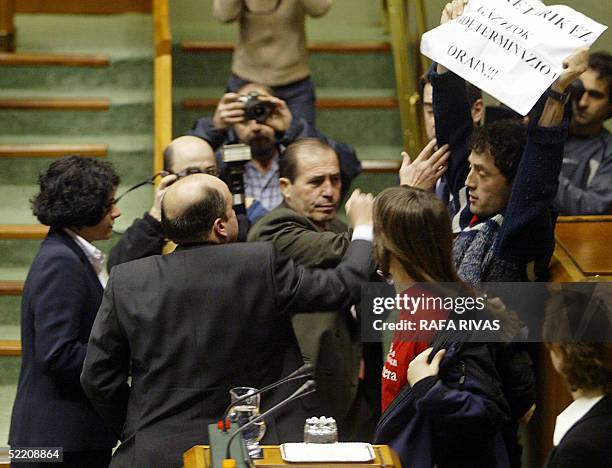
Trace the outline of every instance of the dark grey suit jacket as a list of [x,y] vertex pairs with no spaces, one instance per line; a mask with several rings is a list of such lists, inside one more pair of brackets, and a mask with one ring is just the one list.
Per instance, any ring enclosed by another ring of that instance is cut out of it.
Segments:
[[[208,245],[183,248],[169,255],[150,257],[114,267],[91,336],[81,379],[84,389],[98,411],[121,437],[123,444],[115,451],[112,467],[180,466],[182,453],[196,444],[207,443],[207,424],[217,421],[230,401],[228,391],[233,386],[263,387],[300,366],[303,362],[291,325],[289,313],[310,310],[334,310],[359,300],[361,283],[367,280],[374,267],[369,242],[357,241],[351,245],[344,261],[334,270],[309,270],[295,265],[292,260],[278,254],[271,243]],[[295,402],[269,421],[264,443],[302,440],[304,418],[311,414],[302,402]],[[263,411],[294,392],[301,383],[281,387],[261,397]],[[131,367],[131,387],[126,383]]]
[[[323,414],[334,417],[341,425],[352,406],[357,393],[360,360],[362,355],[359,323],[351,315],[349,309],[340,309],[335,314],[319,313],[297,314],[293,316],[292,322],[304,359],[312,362],[316,369],[317,394]],[[271,241],[280,252],[291,257],[296,263],[309,267],[334,267],[340,262],[350,242],[351,231],[346,224],[336,219],[330,222],[326,230],[321,230],[306,217],[298,213],[284,202],[259,220],[251,229],[248,236],[248,241]]]

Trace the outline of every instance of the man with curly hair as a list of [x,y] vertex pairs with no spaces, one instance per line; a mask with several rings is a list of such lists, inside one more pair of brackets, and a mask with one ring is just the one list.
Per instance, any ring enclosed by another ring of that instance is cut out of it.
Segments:
[[39,179],[40,192],[32,199],[32,211],[41,223],[51,227],[31,266],[24,286],[21,314],[22,363],[12,416],[9,440],[10,447],[62,447],[64,467],[104,467],[108,466],[116,439],[90,404],[81,387],[79,379],[86,352],[88,338],[101,301],[107,277],[103,266],[104,256],[91,242],[110,238],[114,221],[121,214],[114,202],[115,191],[120,179],[108,163],[84,157],[72,156],[54,161]]

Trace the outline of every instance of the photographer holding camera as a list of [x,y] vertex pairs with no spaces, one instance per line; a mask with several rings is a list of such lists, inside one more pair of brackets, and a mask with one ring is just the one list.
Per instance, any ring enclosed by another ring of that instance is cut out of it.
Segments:
[[[352,179],[358,175],[361,170],[361,165],[352,147],[333,141],[308,124],[305,119],[293,115],[284,101],[274,96],[271,89],[261,84],[250,83],[241,87],[237,93],[226,93],[221,99],[212,117],[200,118],[188,134],[204,139],[217,151],[222,145],[242,143],[250,147],[252,160],[244,165],[244,181],[247,200],[253,201],[248,208],[249,221],[253,222],[280,204],[282,200],[279,184],[279,161],[288,145],[301,138],[317,138],[329,144],[339,155],[343,188],[343,195],[349,190]],[[226,168],[218,156],[222,179],[227,180]]]

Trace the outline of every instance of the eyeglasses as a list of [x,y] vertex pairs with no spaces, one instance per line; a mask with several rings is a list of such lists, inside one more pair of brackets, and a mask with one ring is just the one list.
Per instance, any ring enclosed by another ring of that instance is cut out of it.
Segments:
[[141,181],[127,189],[123,193],[112,200],[111,205],[116,204],[126,195],[136,189],[146,185],[152,185],[157,177],[164,177],[168,175],[173,174],[177,176],[177,180],[189,175],[202,173],[218,177],[218,169],[214,166],[203,170],[196,167],[189,167],[180,172],[174,173],[166,171],[161,171]]

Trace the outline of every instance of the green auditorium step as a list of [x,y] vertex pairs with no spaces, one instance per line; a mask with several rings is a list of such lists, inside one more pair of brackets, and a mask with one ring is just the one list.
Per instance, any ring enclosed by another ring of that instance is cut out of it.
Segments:
[[21,297],[20,295],[8,296],[0,296],[0,331],[1,329],[0,339],[19,339],[20,333],[19,329],[20,323],[20,317]]
[[[114,165],[124,184],[134,184],[152,174],[152,162],[153,140],[152,136],[140,134],[130,135],[125,134],[108,136],[102,135],[83,136],[79,135],[13,135],[0,135],[0,184],[35,184],[39,174],[43,172],[56,157],[12,157],[2,154],[2,148],[6,146],[25,145],[52,145],[61,148],[72,145],[76,150],[80,146],[93,145],[107,147],[105,156],[97,153],[98,157],[110,162]],[[82,154],[79,152],[71,152],[68,154]]]
[[16,357],[0,356],[0,445],[5,446],[8,440],[8,436],[10,425],[10,421],[12,409],[15,397],[21,362],[21,357]]
[[46,99],[60,99],[91,98],[108,99],[110,107],[106,110],[84,111],[56,108],[56,110],[28,110],[8,108],[4,110],[0,105],[0,119],[3,123],[2,133],[18,135],[38,134],[89,135],[122,134],[127,133],[152,135],[153,104],[151,90],[109,89],[100,88],[93,90],[60,90],[22,89],[0,90],[0,100],[31,99],[35,98]]
[[[350,87],[355,89],[372,88],[395,88],[395,82],[393,68],[393,59],[390,51],[375,52],[339,53],[338,52],[314,53],[310,54],[309,59],[313,80],[318,90],[329,87],[334,88]],[[187,52],[176,46],[173,50],[173,75],[174,85],[178,87],[187,86],[224,86],[230,73],[231,63],[231,53],[225,52],[211,52],[203,53]]]
[[[7,340],[20,341],[20,329],[19,318],[15,323],[7,324],[0,324],[0,340]],[[0,308],[0,320],[4,320],[5,311]],[[13,318],[12,316],[8,317],[12,320]]]
[[151,15],[147,14],[130,13],[130,14],[96,15],[36,14],[16,14],[15,19],[15,25],[18,32],[17,52],[23,51],[41,53],[91,53],[106,54],[114,58],[128,58],[136,56],[153,56],[153,31]]
[[[38,187],[35,185],[25,185],[7,184],[2,187],[3,206],[0,210],[0,218],[4,224],[10,224],[25,225],[38,224],[38,222],[31,213],[29,200],[37,193]],[[115,228],[119,230],[124,230],[129,226],[134,218],[142,216],[143,212],[150,208],[152,202],[153,186],[144,186],[130,193],[120,201],[119,206],[123,215],[115,221]],[[130,186],[121,183],[116,194],[120,194]],[[0,258],[2,258],[2,245],[5,240],[0,240]],[[144,174],[143,179],[149,175],[150,174]],[[4,260],[0,265],[4,264]]]
[[110,64],[102,68],[85,66],[77,67],[70,67],[58,65],[46,66],[23,65],[19,66],[3,64],[0,59],[0,89],[45,88],[49,90],[72,90],[76,88],[92,91],[100,87],[106,87],[113,86],[121,88],[150,89],[153,78],[152,69],[152,58],[148,56],[136,56],[123,58],[110,58]]
[[[317,107],[320,109],[343,108],[397,108],[397,103],[394,88],[378,88],[358,89],[346,88],[321,88],[317,90]],[[181,87],[176,89],[174,93],[174,102],[178,102],[184,107],[190,109],[201,109],[210,111],[215,108],[219,100],[224,93],[224,87],[219,86],[215,87]]]

